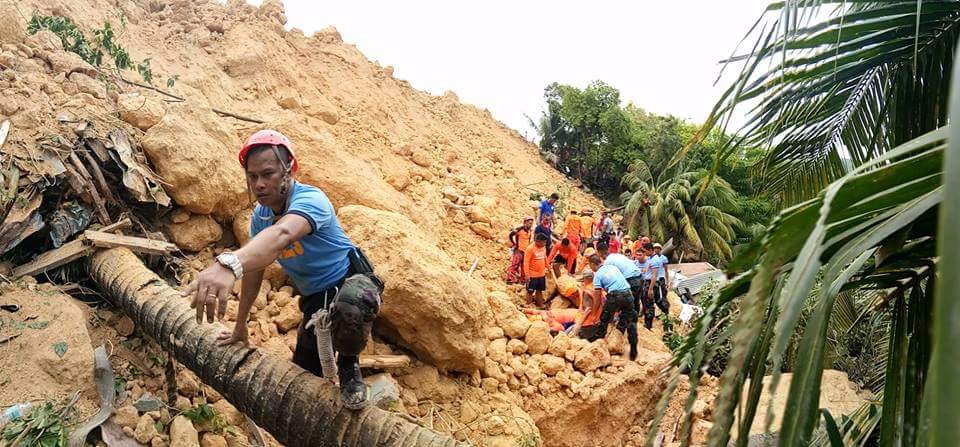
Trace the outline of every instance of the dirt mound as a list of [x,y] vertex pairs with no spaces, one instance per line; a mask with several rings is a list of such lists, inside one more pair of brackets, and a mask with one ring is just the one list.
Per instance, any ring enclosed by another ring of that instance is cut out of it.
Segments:
[[85,307],[49,284],[29,285],[24,289],[5,284],[0,299],[0,304],[20,306],[16,312],[0,310],[0,363],[0,405],[4,406],[39,399],[63,400],[78,391],[82,392],[81,410],[89,414],[91,409],[95,411],[98,400],[93,383],[93,349],[86,325],[87,320]]
[[[396,371],[402,411],[425,425],[479,445],[531,445],[639,444],[663,383],[657,375],[669,353],[657,332],[641,332],[643,350],[639,364],[623,359],[623,337],[616,333],[596,343],[549,333],[542,322],[528,320],[516,306],[520,290],[503,284],[502,273],[509,260],[504,240],[509,230],[532,212],[530,194],[560,191],[563,206],[602,208],[602,204],[570,183],[540,158],[537,148],[480,109],[460,103],[455,95],[431,96],[392,76],[393,70],[370,61],[331,28],[306,37],[300,30],[285,31],[282,5],[268,1],[258,8],[233,0],[224,5],[213,1],[24,0],[15,4],[0,0],[0,89],[4,94],[0,120],[10,118],[12,129],[4,150],[14,148],[26,157],[41,153],[50,135],[74,135],[78,120],[95,122],[97,128],[123,128],[139,142],[179,210],[162,219],[166,232],[186,250],[200,252],[187,260],[180,280],[187,281],[224,246],[247,239],[251,200],[235,155],[241,140],[259,128],[276,128],[291,137],[301,168],[297,179],[322,188],[337,208],[345,229],[373,260],[388,286],[377,332],[397,345],[375,341],[373,352],[412,354],[414,365]],[[109,86],[97,79],[96,70],[62,47],[58,38],[46,30],[26,37],[24,17],[32,11],[69,17],[87,31],[122,14],[126,21],[116,37],[135,59],[150,58],[155,77],[180,76],[169,92],[185,101],[124,83]],[[262,288],[250,318],[251,339],[266,352],[289,359],[300,317],[296,307],[297,294],[274,269]],[[163,391],[161,366],[147,363],[151,351],[139,348],[116,368],[148,371],[149,377],[126,382],[132,398]],[[187,373],[180,373],[189,386],[176,397],[183,407],[206,401],[223,406],[229,405]],[[135,413],[123,425],[130,431],[147,419]],[[110,318],[108,326],[121,330],[121,318]],[[130,327],[121,335],[140,340]],[[116,339],[96,331],[94,340]],[[226,116],[215,109],[263,123]],[[71,371],[89,370],[88,365],[76,365]],[[227,309],[235,319],[236,300]],[[674,404],[667,415],[679,416]]]

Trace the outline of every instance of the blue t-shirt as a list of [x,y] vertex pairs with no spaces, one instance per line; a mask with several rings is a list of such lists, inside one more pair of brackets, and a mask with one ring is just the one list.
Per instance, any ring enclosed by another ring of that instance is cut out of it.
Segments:
[[665,278],[665,274],[669,260],[665,255],[659,254],[661,255],[656,255],[654,256],[659,256],[661,263],[661,267],[662,267],[658,272],[658,278]]
[[540,213],[538,221],[543,219],[545,217],[553,217],[555,210],[555,205],[550,203],[547,199],[543,199],[540,204],[539,211]]
[[648,257],[647,269],[644,274],[644,279],[652,279],[652,270],[656,268],[657,270],[657,278],[665,278],[664,274],[665,262],[664,264],[665,257],[657,255],[653,255]]
[[626,279],[618,268],[612,265],[606,264],[600,266],[594,275],[594,284],[595,288],[605,289],[608,293],[618,291],[630,291],[630,286]]
[[[284,270],[296,285],[302,295],[307,296],[321,292],[331,287],[347,273],[349,266],[348,252],[355,247],[342,229],[329,199],[319,188],[294,182],[292,192],[286,214],[294,214],[305,218],[311,226],[311,232],[284,249],[278,261]],[[251,238],[278,220],[270,208],[258,204],[253,213],[250,228]]]
[[649,262],[649,258],[644,258],[644,261],[634,260],[633,261],[634,263],[640,271],[644,273],[644,279],[647,279],[645,270],[647,269]]
[[634,262],[634,261],[619,253],[610,253],[606,258],[603,265],[612,265],[617,268],[618,268],[625,278],[633,278],[641,275],[641,271]]

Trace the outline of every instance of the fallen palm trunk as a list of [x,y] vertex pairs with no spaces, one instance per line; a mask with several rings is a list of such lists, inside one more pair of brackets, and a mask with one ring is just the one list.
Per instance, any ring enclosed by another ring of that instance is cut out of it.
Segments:
[[145,267],[136,255],[123,247],[99,252],[89,259],[90,275],[141,328],[202,379],[287,446],[454,446],[459,445],[455,440],[414,424],[399,416],[371,406],[363,411],[350,411],[340,404],[336,387],[289,362],[251,349],[238,346],[217,346],[215,338],[221,326],[210,324],[196,324],[195,312],[188,307],[188,302],[156,275]]

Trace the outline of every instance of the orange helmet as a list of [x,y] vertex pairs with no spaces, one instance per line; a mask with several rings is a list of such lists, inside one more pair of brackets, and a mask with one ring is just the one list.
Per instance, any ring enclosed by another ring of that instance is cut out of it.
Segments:
[[275,145],[285,147],[290,154],[292,163],[291,168],[291,173],[296,173],[299,167],[298,162],[293,150],[292,144],[286,136],[275,130],[265,129],[257,132],[250,136],[241,148],[238,157],[241,166],[245,168],[247,154],[252,147],[263,145]]

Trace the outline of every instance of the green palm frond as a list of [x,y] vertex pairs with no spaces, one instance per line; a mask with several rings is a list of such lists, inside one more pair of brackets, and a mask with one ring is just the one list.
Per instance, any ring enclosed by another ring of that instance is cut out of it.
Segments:
[[702,129],[680,154],[678,158],[717,125],[723,127],[735,110],[748,107],[746,123],[718,154],[715,170],[740,147],[758,146],[770,148],[762,166],[765,191],[789,204],[809,199],[838,178],[900,144],[945,124],[953,55],[960,32],[960,1],[897,1],[871,2],[818,0],[814,1],[788,1],[771,5],[749,36],[757,40],[751,52],[729,59],[744,66],[735,83],[721,98]]
[[[675,365],[689,365],[691,371],[703,369],[716,345],[707,341],[706,334],[721,305],[737,300],[740,311],[728,337],[732,346],[721,380],[721,388],[714,412],[714,424],[709,436],[711,446],[727,446],[736,409],[744,413],[740,428],[748,428],[757,412],[760,388],[754,385],[743,399],[741,391],[746,378],[759,379],[768,372],[773,375],[771,390],[776,388],[782,360],[795,333],[802,310],[812,303],[813,310],[801,335],[785,412],[791,414],[779,429],[781,445],[808,445],[819,420],[820,379],[829,347],[828,336],[832,316],[839,312],[852,313],[836,306],[837,296],[845,289],[876,289],[883,302],[870,301],[866,306],[894,309],[883,383],[882,438],[909,443],[925,435],[919,432],[920,399],[904,399],[904,395],[922,395],[924,377],[919,366],[929,354],[929,339],[922,337],[932,299],[931,289],[936,256],[931,243],[937,228],[927,223],[944,197],[941,170],[948,128],[942,128],[906,143],[853,170],[815,197],[782,212],[762,237],[760,249],[744,254],[733,263],[753,266],[723,289],[716,303],[711,303],[675,357]],[[698,376],[690,375],[691,390],[697,387]],[[746,436],[736,442],[746,445]]]

